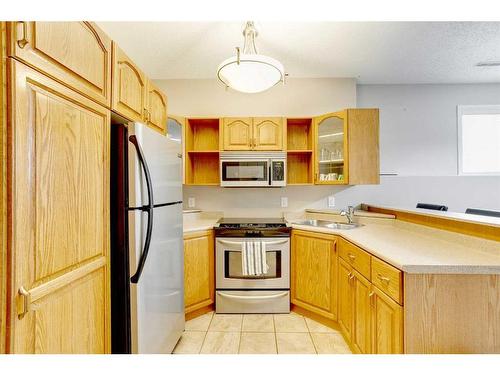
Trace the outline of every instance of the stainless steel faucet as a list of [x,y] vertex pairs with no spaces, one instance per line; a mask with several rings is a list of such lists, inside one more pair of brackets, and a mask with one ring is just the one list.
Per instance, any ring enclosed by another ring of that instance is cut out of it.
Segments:
[[347,209],[347,211],[343,210],[340,213],[341,216],[345,216],[347,219],[349,224],[351,224],[353,221],[354,211],[354,207],[352,206],[348,206]]

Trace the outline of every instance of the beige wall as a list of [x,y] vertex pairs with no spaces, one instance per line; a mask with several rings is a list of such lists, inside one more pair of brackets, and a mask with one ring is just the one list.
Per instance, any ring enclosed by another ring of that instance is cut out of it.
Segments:
[[168,97],[168,112],[175,115],[188,116],[212,116],[216,117],[229,116],[256,116],[281,115],[290,117],[295,116],[310,116],[356,106],[356,80],[347,78],[301,79],[290,78],[285,85],[280,84],[265,92],[251,95],[236,92],[231,89],[227,90],[216,80],[159,80],[155,81],[166,93]]

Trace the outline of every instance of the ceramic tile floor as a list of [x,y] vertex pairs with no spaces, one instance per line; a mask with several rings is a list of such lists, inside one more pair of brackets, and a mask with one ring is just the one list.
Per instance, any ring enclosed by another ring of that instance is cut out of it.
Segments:
[[186,322],[185,331],[175,349],[173,354],[305,354],[345,354],[352,353],[339,332],[295,313],[285,314],[217,314],[211,312]]

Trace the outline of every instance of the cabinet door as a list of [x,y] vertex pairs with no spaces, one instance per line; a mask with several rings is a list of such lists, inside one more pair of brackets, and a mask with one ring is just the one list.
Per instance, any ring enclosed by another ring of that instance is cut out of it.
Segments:
[[112,70],[113,79],[112,110],[132,121],[143,122],[146,108],[146,77],[118,46],[117,44],[113,42],[113,72]]
[[214,239],[212,230],[207,232],[200,232],[189,234],[184,237],[184,263],[185,271],[184,276],[185,298],[185,312],[188,313],[208,305],[214,303]]
[[371,283],[359,273],[353,269],[354,278],[353,281],[353,329],[351,341],[354,349],[360,353],[368,354],[371,353],[371,322],[370,291]]
[[167,130],[167,98],[165,94],[148,79],[147,86],[147,123],[149,126],[163,134],[166,134]]
[[348,142],[347,111],[341,111],[314,118],[314,136],[315,140],[314,144],[315,164],[315,184],[348,184]]
[[249,150],[253,147],[252,139],[253,135],[252,128],[252,118],[223,118],[223,150]]
[[9,333],[11,340],[11,351],[15,353],[110,353],[109,268],[109,185],[110,111],[62,85],[14,60],[9,59],[12,86],[10,96],[16,106],[10,109],[12,136],[12,179],[9,188],[12,195],[12,280]]
[[283,118],[276,117],[274,118],[253,118],[253,139],[252,141],[254,150],[283,150],[283,137],[284,131],[283,122]]
[[111,41],[95,24],[88,22],[22,22],[9,22],[9,55],[19,59],[88,97],[108,107],[110,106],[111,94]]
[[373,286],[372,289],[373,293],[372,300],[372,352],[375,354],[403,354],[403,308],[377,288]]
[[335,320],[337,316],[337,261],[336,242],[334,236],[324,235],[317,235],[298,232],[292,234],[292,284],[291,289],[292,299],[292,303],[328,318]]
[[347,341],[350,341],[352,336],[353,322],[353,295],[352,280],[354,279],[353,270],[343,259],[339,258],[339,278],[338,286],[339,290],[338,315],[338,322],[345,336]]

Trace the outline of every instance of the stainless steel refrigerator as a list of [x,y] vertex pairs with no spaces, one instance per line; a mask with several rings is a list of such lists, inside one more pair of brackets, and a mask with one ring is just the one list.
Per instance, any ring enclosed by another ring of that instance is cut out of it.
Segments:
[[112,353],[171,353],[184,329],[182,206],[182,158],[180,141],[167,138],[138,122],[125,125],[117,124],[112,125],[111,152],[111,302]]

